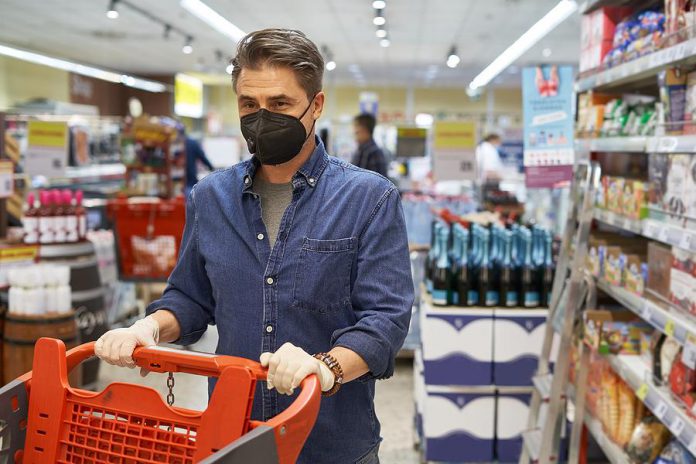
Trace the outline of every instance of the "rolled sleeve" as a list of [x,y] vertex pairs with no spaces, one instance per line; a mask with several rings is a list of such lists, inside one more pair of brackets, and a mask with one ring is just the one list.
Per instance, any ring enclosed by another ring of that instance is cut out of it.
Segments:
[[214,323],[214,302],[212,298],[212,289],[205,267],[205,262],[199,250],[197,217],[195,207],[195,186],[188,198],[186,208],[186,223],[180,249],[179,259],[168,280],[168,284],[161,298],[151,303],[146,310],[146,314],[151,314],[159,310],[167,310],[173,313],[180,326],[181,336],[175,343],[185,345],[192,344],[199,340],[207,328],[208,324]]
[[376,207],[371,219],[360,238],[355,279],[351,296],[352,305],[359,321],[353,326],[335,331],[332,337],[332,346],[339,346],[347,348],[358,354],[367,364],[370,370],[369,377],[378,379],[387,378],[393,374],[395,357],[401,347],[408,332],[414,295],[405,223],[398,191],[393,187],[384,194]]

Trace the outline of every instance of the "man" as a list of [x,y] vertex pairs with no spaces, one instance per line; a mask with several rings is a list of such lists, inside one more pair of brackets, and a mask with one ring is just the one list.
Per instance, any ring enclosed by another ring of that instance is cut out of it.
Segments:
[[376,120],[373,115],[366,113],[362,113],[354,118],[354,134],[358,147],[356,153],[353,155],[352,164],[361,168],[376,172],[386,177],[387,175],[387,165],[385,155],[374,140],[373,135],[376,124]]
[[313,128],[323,109],[325,97],[321,90],[324,65],[320,52],[300,31],[269,29],[251,33],[239,43],[232,78],[237,95],[242,130],[253,158],[234,167],[211,174],[194,187],[188,199],[186,225],[179,259],[163,296],[148,307],[148,316],[130,328],[110,331],[97,342],[96,353],[108,362],[131,367],[133,347],[162,341],[188,345],[199,339],[211,322],[217,324],[220,337],[217,353],[256,359],[269,368],[267,387],[257,389],[251,417],[266,421],[292,404],[294,391],[307,375],[318,374],[324,393],[317,422],[300,457],[300,463],[377,463],[380,427],[373,408],[375,380],[392,376],[395,356],[407,333],[413,296],[408,247],[403,214],[397,189],[387,179],[328,156]]
[[493,133],[486,136],[483,142],[479,144],[476,150],[476,156],[478,179],[481,185],[488,183],[496,183],[501,180],[503,167],[498,150],[501,144],[501,137],[497,134]]
[[214,167],[207,157],[199,142],[187,135],[183,124],[179,129],[180,138],[181,136],[184,140],[185,164],[185,192],[187,196],[193,187],[198,181],[198,162],[200,162],[211,172],[215,170]]

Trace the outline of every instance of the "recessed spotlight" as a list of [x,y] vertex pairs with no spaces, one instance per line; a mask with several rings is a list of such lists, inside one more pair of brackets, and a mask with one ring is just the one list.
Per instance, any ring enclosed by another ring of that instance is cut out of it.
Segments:
[[383,26],[385,23],[386,25],[386,19],[382,16],[376,16],[373,20],[374,25],[379,26]]
[[380,46],[385,47],[385,48],[390,46],[390,41],[388,38],[384,38],[380,40]]
[[372,4],[373,8],[376,9],[382,9],[386,7],[386,1],[384,0],[374,0]]
[[332,60],[326,63],[325,67],[327,71],[333,71],[336,67],[336,62]]
[[456,47],[452,46],[448,55],[448,57],[446,61],[446,65],[451,68],[456,68],[461,61],[461,60],[457,53]]
[[376,37],[379,38],[384,38],[387,36],[387,32],[385,29],[379,28],[376,32]]
[[542,53],[543,57],[548,58],[552,55],[552,51],[551,49],[547,47],[542,50]]

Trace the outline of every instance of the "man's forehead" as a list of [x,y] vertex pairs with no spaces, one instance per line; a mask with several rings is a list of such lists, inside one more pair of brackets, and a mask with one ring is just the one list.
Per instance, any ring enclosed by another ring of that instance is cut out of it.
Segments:
[[244,96],[257,98],[262,97],[267,98],[280,96],[284,95],[293,98],[301,97],[304,93],[304,91],[298,82],[294,72],[289,68],[285,67],[271,66],[264,65],[256,69],[248,68],[243,68],[240,73],[237,83],[237,93],[239,97]]

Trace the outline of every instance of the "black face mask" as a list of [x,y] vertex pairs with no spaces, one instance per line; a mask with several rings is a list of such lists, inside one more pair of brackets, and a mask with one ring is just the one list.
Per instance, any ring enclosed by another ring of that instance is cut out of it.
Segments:
[[265,109],[261,109],[240,119],[242,133],[247,142],[249,152],[255,155],[261,164],[268,165],[278,165],[292,160],[299,152],[311,133],[308,134],[301,120],[310,108],[313,101],[313,97],[308,106],[299,118],[289,115],[269,111]]

